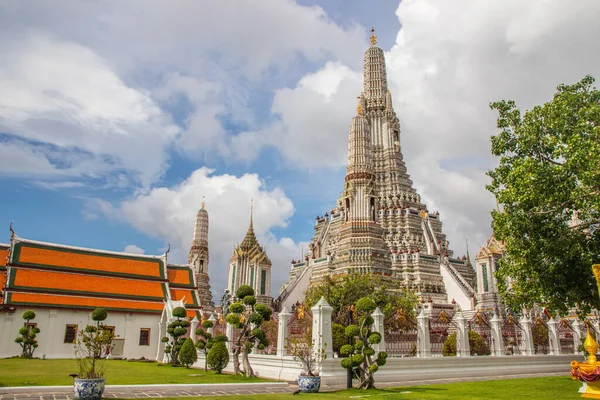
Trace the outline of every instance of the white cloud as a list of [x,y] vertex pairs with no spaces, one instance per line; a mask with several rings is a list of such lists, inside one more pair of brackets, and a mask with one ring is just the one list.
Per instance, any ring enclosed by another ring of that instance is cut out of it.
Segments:
[[[0,42],[0,51],[5,55],[0,61],[0,86],[2,93],[0,100],[0,130],[28,140],[21,143],[23,152],[30,153],[28,157],[14,163],[15,167],[30,165],[35,152],[42,171],[68,173],[72,175],[95,177],[123,170],[132,172],[134,181],[147,185],[161,175],[166,163],[165,146],[174,140],[177,130],[147,94],[127,86],[111,69],[108,62],[89,49],[77,44],[39,35],[34,35],[19,43]],[[41,151],[34,151],[32,140],[39,148],[41,144],[51,145],[54,150],[62,152],[57,159],[49,160]]]
[[209,273],[214,296],[217,300],[225,286],[229,259],[233,249],[232,245],[242,240],[248,228],[250,208],[250,200],[253,199],[254,228],[260,242],[266,249],[273,263],[273,288],[275,292],[287,276],[289,263],[292,257],[300,252],[300,245],[288,238],[277,239],[271,230],[286,226],[294,211],[293,204],[283,191],[277,188],[267,188],[256,174],[245,174],[239,177],[231,175],[214,175],[210,169],[202,168],[193,172],[190,177],[178,185],[171,187],[158,187],[139,194],[115,207],[108,206],[106,202],[95,200],[87,204],[99,213],[128,222],[142,232],[171,244],[170,262],[185,263],[192,238],[195,218],[204,196],[207,210],[209,214],[209,248],[210,254]]
[[129,244],[124,248],[123,252],[127,253],[136,254],[144,254],[145,252],[145,250],[133,244]]

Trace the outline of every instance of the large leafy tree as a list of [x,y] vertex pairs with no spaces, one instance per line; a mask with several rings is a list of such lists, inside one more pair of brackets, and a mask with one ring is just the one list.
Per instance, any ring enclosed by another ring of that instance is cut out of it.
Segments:
[[352,273],[341,277],[333,277],[327,276],[319,283],[309,287],[305,293],[305,302],[308,307],[314,306],[319,300],[323,296],[333,308],[332,318],[334,322],[347,325],[347,309],[363,297],[367,297],[373,300],[376,305],[388,318],[400,310],[407,316],[413,316],[414,310],[418,300],[414,294],[402,289],[393,281],[376,275]]
[[552,101],[536,107],[522,115],[513,100],[491,103],[491,108],[499,112],[497,123],[500,132],[492,138],[492,153],[500,158],[499,167],[489,172],[492,182],[488,188],[496,197],[500,209],[492,212],[493,221],[492,225],[496,238],[504,242],[506,249],[496,274],[503,299],[510,306],[516,309],[531,307],[535,303],[541,303],[549,308],[563,311],[576,306],[582,314],[600,305],[597,288],[591,270],[592,263],[600,261],[600,229],[596,229],[600,221],[600,91],[593,87],[594,78],[588,76],[572,86],[560,85]]

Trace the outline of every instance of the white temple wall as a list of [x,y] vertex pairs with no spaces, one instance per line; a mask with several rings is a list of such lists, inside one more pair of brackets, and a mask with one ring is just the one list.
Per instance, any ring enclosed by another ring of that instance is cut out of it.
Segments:
[[[77,325],[78,332],[88,324],[96,324],[91,319],[91,311],[60,309],[37,309],[33,307],[16,307],[15,313],[11,314],[4,312],[0,313],[0,358],[17,356],[21,354],[21,347],[14,341],[25,321],[21,317],[23,312],[30,309],[36,312],[36,318],[29,322],[36,323],[41,332],[37,335],[38,347],[34,353],[34,357],[42,358],[44,354],[49,358],[75,358],[74,343],[64,343],[67,325]],[[108,326],[114,326],[115,330],[116,342],[123,341],[123,354],[113,354],[114,357],[155,359],[157,351],[157,347],[160,342],[159,329],[160,315],[155,315],[139,313],[125,313],[109,312],[108,317],[103,323]],[[140,333],[141,328],[150,329],[149,345],[139,345]],[[118,352],[117,345],[114,350]]]

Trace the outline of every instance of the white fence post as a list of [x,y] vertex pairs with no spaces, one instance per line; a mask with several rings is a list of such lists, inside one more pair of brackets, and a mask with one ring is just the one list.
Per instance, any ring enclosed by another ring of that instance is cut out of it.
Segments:
[[285,305],[282,310],[278,315],[278,335],[277,350],[276,354],[279,358],[286,354],[286,340],[288,336],[288,322],[291,317],[291,313],[289,313]]
[[417,357],[423,358],[430,357],[431,353],[430,346],[429,323],[429,316],[425,315],[425,311],[423,308],[420,313],[417,317],[418,339],[418,346]]
[[493,349],[490,349],[494,352],[492,354],[496,356],[504,356],[504,345],[502,333],[502,319],[495,313],[490,321],[492,330],[493,340]]
[[454,317],[458,326],[456,334],[456,355],[459,357],[466,357],[470,356],[470,348],[468,336],[468,328],[466,324],[466,319],[461,310]]
[[217,320],[214,315],[215,314],[211,314],[210,319],[209,317],[208,321],[211,321],[213,325],[212,327],[207,329],[207,332],[212,336],[214,336],[214,332],[216,323],[217,323]]
[[199,322],[199,321],[196,316],[190,323],[190,331],[189,336],[193,341],[195,344],[196,340],[196,334],[195,332],[198,326]]
[[578,351],[578,348],[581,344],[581,323],[579,319],[575,319],[572,324],[573,334],[574,355],[575,354],[582,354],[582,352]]
[[333,309],[322,296],[321,299],[311,309],[313,313],[313,328],[312,332],[313,348],[315,354],[319,354],[323,348],[325,349],[324,353],[328,359],[333,357],[331,316]]
[[523,315],[520,321],[520,324],[523,329],[524,340],[525,344],[525,355],[534,355],[534,348],[532,335],[531,330],[532,322],[527,315]]
[[373,331],[380,333],[381,337],[381,342],[378,344],[374,344],[373,347],[377,354],[380,352],[385,352],[386,350],[385,338],[384,323],[384,315],[378,307],[373,311],[372,317],[374,321],[373,327]]
[[550,346],[549,353],[552,355],[560,355],[560,345],[558,331],[558,321],[554,318],[550,318],[547,323],[548,329],[549,348]]
[[233,334],[234,330],[234,326],[228,323],[226,323],[226,335],[228,339],[227,343],[226,341],[226,346],[228,350],[230,353],[231,355],[232,349],[232,342],[234,339]]

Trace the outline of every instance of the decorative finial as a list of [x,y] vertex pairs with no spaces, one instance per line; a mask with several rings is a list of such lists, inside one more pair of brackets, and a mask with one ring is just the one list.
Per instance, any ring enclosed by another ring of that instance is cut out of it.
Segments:
[[361,97],[359,97],[361,96],[357,97],[358,101],[357,110],[357,115],[361,116],[363,115],[363,111]]
[[371,30],[371,32],[370,41],[373,46],[377,44],[377,38],[374,32],[375,32],[373,27]]
[[10,224],[9,228],[11,233],[11,241],[14,238],[15,234],[14,230],[13,229],[13,221],[11,221]]
[[250,227],[254,226],[253,225],[253,199],[251,199],[250,216]]
[[203,210],[205,207],[205,196],[202,196],[202,200],[201,207]]
[[165,255],[167,255],[170,251],[171,247],[169,242],[168,247],[167,251],[166,249]]

